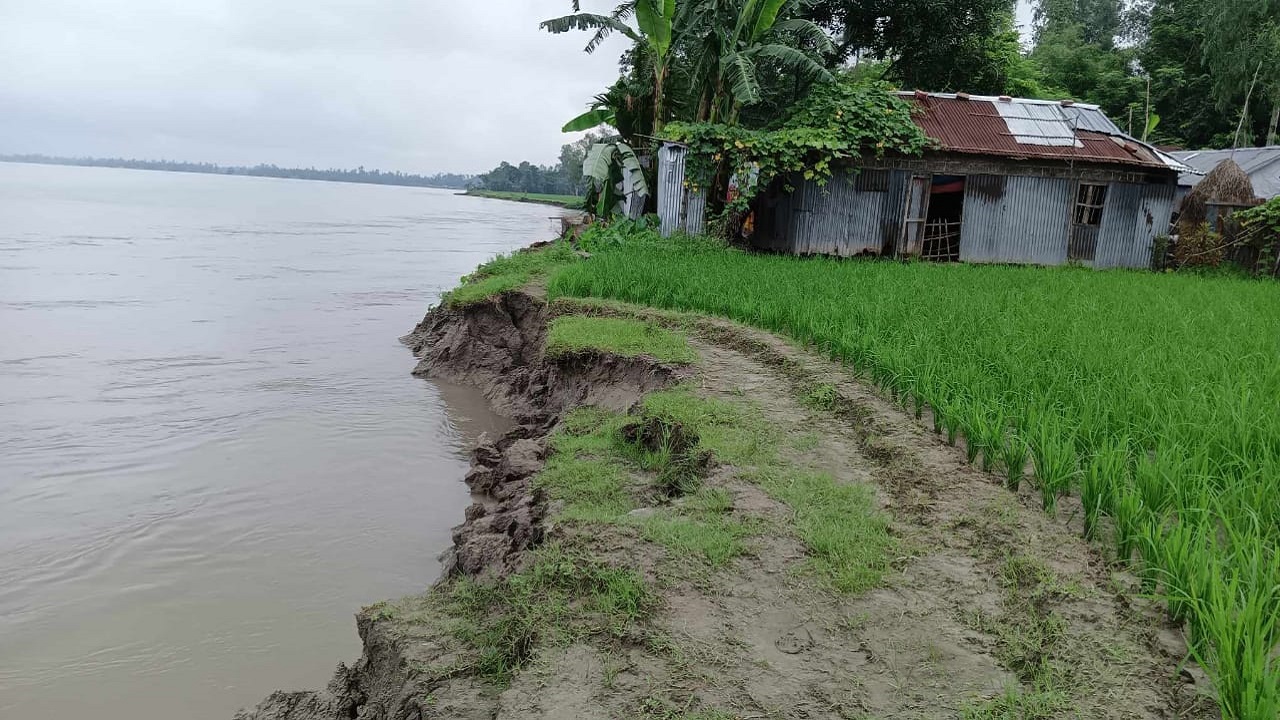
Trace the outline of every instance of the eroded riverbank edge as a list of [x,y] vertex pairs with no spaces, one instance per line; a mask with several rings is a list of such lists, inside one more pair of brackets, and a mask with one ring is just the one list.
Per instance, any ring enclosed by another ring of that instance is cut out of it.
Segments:
[[[724,321],[607,303],[563,300],[549,305],[536,291],[515,291],[462,308],[434,308],[404,341],[422,358],[415,373],[479,387],[497,410],[519,423],[499,440],[479,443],[466,481],[491,499],[471,507],[455,533],[446,577],[502,578],[525,570],[533,548],[571,532],[533,481],[549,458],[548,437],[571,409],[586,405],[628,414],[645,394],[685,382],[716,401],[744,402],[784,430],[761,437],[784,445],[782,462],[828,474],[840,485],[874,487],[877,507],[887,515],[898,553],[884,570],[887,577],[853,593],[838,593],[803,570],[815,549],[790,533],[765,531],[746,539],[747,550],[714,568],[672,559],[674,570],[655,571],[658,561],[634,553],[668,551],[635,543],[633,527],[592,537],[592,553],[615,565],[637,565],[645,577],[663,575],[653,632],[638,638],[630,627],[597,644],[587,634],[541,648],[536,661],[497,684],[485,678],[438,607],[407,601],[370,606],[357,617],[365,654],[352,666],[341,665],[325,692],[275,693],[255,711],[237,716],[253,720],[590,717],[716,718],[749,717],[1214,717],[1202,693],[1203,677],[1180,669],[1186,652],[1150,606],[1129,600],[1133,580],[1110,571],[1066,520],[1054,521],[965,462],[963,450],[948,446],[895,404],[873,393],[842,369],[770,335]],[[547,322],[562,315],[627,318],[688,333],[701,358],[693,367],[595,351],[546,357]],[[776,530],[794,522],[792,509],[749,480],[754,474],[723,462],[705,481],[731,498],[726,516]]]

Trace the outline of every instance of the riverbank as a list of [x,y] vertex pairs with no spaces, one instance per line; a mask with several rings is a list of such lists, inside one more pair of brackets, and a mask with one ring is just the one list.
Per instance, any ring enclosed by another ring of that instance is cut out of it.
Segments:
[[1156,605],[1139,599],[1137,580],[1101,562],[1095,549],[1079,538],[1078,517],[1044,515],[1030,491],[1012,492],[915,417],[844,368],[769,333],[722,319],[600,300],[547,296],[542,288],[557,264],[581,268],[598,261],[554,246],[540,254],[524,253],[483,267],[404,339],[421,359],[415,374],[475,385],[518,425],[504,437],[479,443],[466,483],[486,500],[471,506],[455,534],[446,577],[424,595],[370,606],[357,620],[366,653],[356,665],[341,667],[326,692],[273,695],[249,720],[625,717],[701,720],[754,717],[1215,717],[1200,671],[1181,669],[1187,651],[1177,633],[1165,630]]
[[485,190],[477,189],[469,189],[461,195],[526,203],[541,204],[577,210],[583,209],[583,198],[578,196],[534,193],[527,193]]

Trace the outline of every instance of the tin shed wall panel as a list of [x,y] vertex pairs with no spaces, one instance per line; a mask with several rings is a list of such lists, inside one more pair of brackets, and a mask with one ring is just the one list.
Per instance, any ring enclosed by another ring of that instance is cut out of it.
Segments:
[[707,197],[705,192],[686,190],[684,200],[685,209],[683,221],[684,231],[690,234],[697,235],[704,233]]
[[883,246],[883,223],[890,193],[891,175],[882,169],[864,171],[884,174],[862,179],[871,187],[885,188],[881,190],[859,190],[857,173],[839,172],[823,186],[814,181],[796,180],[796,189],[790,199],[790,225],[777,235],[784,239],[782,249],[801,254],[818,254],[846,256],[880,252]]
[[658,188],[657,202],[661,233],[665,236],[681,231],[693,234],[701,234],[705,230],[706,194],[700,191],[694,192],[685,187],[687,164],[687,149],[677,145],[665,145],[659,149]]
[[673,145],[663,145],[658,152],[659,160],[657,198],[658,213],[660,220],[660,228],[662,236],[669,236],[680,228],[684,208],[685,148]]
[[907,193],[912,173],[902,170],[893,170],[890,175],[889,182],[879,229],[879,251],[888,255],[894,252],[902,236],[905,221]]
[[1067,254],[1067,239],[1072,183],[1066,179],[1016,176],[970,175],[966,184],[961,240],[961,261],[973,262],[1018,263],[1053,265],[1065,263]]
[[1165,184],[1112,183],[1109,187],[1104,209],[1094,264],[1094,268],[1146,268],[1150,266],[1152,249],[1156,237],[1167,232],[1172,210],[1176,187]]

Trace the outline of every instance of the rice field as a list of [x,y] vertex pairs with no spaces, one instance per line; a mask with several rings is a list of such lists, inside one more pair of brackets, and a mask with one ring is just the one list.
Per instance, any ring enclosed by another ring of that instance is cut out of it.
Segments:
[[599,250],[589,261],[566,265],[551,275],[550,294],[611,298],[672,309],[713,313],[789,336],[851,365],[920,417],[931,409],[936,431],[968,448],[970,460],[1001,474],[1012,489],[1030,481],[1050,514],[1067,494],[1081,498],[1085,534],[1133,567],[1148,592],[1160,596],[1173,620],[1186,624],[1193,655],[1213,677],[1222,713],[1229,720],[1276,720],[1280,711],[1280,450],[1280,286],[1272,282],[1124,271],[855,261],[751,255],[697,239],[662,240],[647,236]]

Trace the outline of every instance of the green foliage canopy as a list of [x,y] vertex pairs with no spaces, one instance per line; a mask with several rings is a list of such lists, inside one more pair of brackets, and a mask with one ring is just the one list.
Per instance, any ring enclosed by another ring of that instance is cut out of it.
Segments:
[[728,209],[744,209],[759,189],[796,174],[825,183],[831,176],[834,162],[869,155],[881,156],[888,152],[918,155],[929,145],[929,140],[910,117],[914,106],[883,83],[857,83],[844,76],[840,81],[818,85],[785,122],[770,130],[756,130],[716,123],[674,123],[667,127],[667,137],[690,146],[690,182],[695,186],[709,186],[717,175],[737,175],[740,189]]

